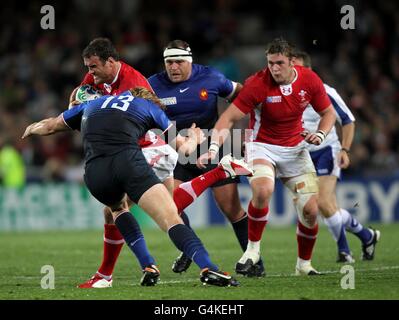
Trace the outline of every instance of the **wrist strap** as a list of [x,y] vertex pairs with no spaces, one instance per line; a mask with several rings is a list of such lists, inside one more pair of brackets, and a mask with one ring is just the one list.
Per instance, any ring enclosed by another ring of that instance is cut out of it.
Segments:
[[343,151],[347,153],[348,155],[350,152],[350,150],[346,148],[341,148],[341,151]]
[[219,149],[220,148],[218,143],[213,141],[210,144],[208,151],[210,152],[217,153],[218,153]]
[[323,132],[325,131],[319,130],[315,133],[317,134],[315,135],[319,137],[321,141],[320,143],[321,143],[325,140],[326,136],[327,135]]

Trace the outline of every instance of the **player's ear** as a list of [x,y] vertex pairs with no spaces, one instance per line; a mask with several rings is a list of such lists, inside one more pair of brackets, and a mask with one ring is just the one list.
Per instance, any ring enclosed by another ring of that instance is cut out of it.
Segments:
[[108,61],[109,65],[110,63],[111,65],[115,63],[115,62],[114,58],[110,57],[108,57],[104,62],[104,66]]

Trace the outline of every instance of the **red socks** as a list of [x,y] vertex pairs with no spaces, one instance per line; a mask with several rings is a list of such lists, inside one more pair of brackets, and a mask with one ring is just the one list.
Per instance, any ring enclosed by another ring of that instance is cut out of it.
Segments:
[[311,229],[306,227],[299,221],[298,220],[297,227],[297,233],[296,231],[297,236],[298,250],[298,257],[304,260],[311,260],[312,254],[313,249],[317,238],[318,230],[318,224],[316,224],[314,228]]
[[115,265],[121,250],[124,243],[124,239],[115,225],[111,224],[104,224],[104,240],[103,259],[102,263],[98,271],[101,275],[107,276],[111,276],[113,272]]
[[261,240],[263,231],[266,225],[268,220],[267,217],[269,211],[269,207],[267,206],[264,208],[259,209],[254,207],[251,200],[248,207],[248,239],[253,242]]
[[218,167],[211,170],[195,178],[190,181],[183,183],[177,188],[174,191],[173,195],[173,199],[178,209],[179,214],[187,207],[209,187],[213,185],[213,184],[226,178],[226,174],[222,168]]

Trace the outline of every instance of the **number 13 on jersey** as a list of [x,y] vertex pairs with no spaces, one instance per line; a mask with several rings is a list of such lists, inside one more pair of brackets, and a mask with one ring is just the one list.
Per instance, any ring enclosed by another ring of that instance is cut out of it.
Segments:
[[122,111],[127,111],[128,107],[129,107],[130,103],[134,98],[134,96],[130,95],[122,95],[117,97],[111,96],[104,101],[101,107],[101,109],[103,109],[107,107],[110,103],[110,102],[114,100],[115,102],[111,104],[110,108],[118,109]]

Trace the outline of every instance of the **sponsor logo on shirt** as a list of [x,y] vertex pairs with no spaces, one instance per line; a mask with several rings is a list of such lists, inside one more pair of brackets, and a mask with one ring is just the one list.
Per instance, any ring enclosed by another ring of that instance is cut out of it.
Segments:
[[280,96],[269,96],[266,98],[266,102],[269,103],[280,103],[282,101],[282,97]]
[[280,90],[283,95],[286,96],[290,95],[292,92],[292,85],[290,84],[286,85],[284,85],[280,86]]
[[166,106],[170,105],[174,105],[178,103],[177,102],[176,97],[165,97],[167,98],[162,98],[160,99],[162,103]]
[[199,95],[201,100],[207,100],[208,98],[208,91],[205,89],[201,89]]

